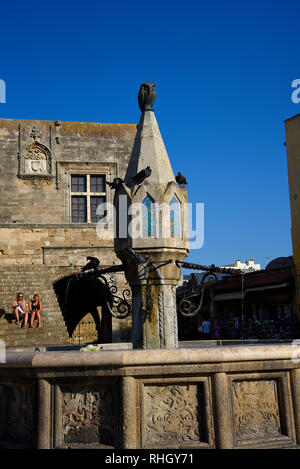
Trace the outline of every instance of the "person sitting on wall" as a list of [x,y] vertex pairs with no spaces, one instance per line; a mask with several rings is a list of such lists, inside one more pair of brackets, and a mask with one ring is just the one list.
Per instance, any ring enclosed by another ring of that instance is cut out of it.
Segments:
[[36,318],[38,322],[38,326],[36,327],[40,328],[41,326],[41,318],[42,306],[42,302],[39,298],[39,294],[34,294],[33,299],[29,301],[28,308],[29,306],[30,318],[30,322],[29,326],[30,328],[34,328],[33,321],[34,323],[35,318]]
[[26,327],[28,320],[28,314],[26,311],[26,305],[23,293],[19,292],[16,297],[14,301],[12,306],[13,310],[13,314],[15,318],[15,322],[19,327],[20,325],[20,320],[23,320],[23,328],[27,328]]

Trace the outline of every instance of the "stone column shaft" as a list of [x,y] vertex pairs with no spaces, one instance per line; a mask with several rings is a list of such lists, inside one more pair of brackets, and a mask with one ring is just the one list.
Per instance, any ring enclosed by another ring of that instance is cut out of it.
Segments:
[[133,348],[155,349],[160,348],[174,348],[178,347],[177,309],[176,306],[175,286],[171,284],[165,284],[151,283],[151,280],[149,286],[145,285],[132,287],[133,297],[133,304],[132,338]]
[[137,426],[137,406],[138,402],[137,393],[137,386],[136,379],[130,376],[126,376],[121,378],[122,401],[122,414],[121,443],[122,448],[127,449],[135,449],[139,447],[138,435]]
[[51,448],[51,386],[47,380],[43,379],[39,379],[38,384],[38,391],[39,401],[38,410],[39,408],[38,417],[38,449],[47,449]]
[[230,449],[234,447],[233,432],[232,413],[231,402],[228,377],[227,377],[226,373],[216,373],[213,377],[214,404],[216,411],[216,440],[217,448],[222,449]]
[[297,444],[300,445],[300,369],[295,369],[291,371],[291,387],[293,403],[294,415],[295,422],[296,438]]

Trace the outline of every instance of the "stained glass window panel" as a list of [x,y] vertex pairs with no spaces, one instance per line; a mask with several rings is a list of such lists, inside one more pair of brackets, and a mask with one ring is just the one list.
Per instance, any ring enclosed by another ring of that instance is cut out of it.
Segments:
[[142,203],[142,236],[145,237],[151,237],[155,236],[155,222],[154,205],[154,201],[148,194],[144,199]]
[[180,204],[176,197],[174,196],[171,200],[169,205],[170,207],[170,230],[171,238],[175,238],[176,237],[180,238],[181,236],[181,219],[180,208]]

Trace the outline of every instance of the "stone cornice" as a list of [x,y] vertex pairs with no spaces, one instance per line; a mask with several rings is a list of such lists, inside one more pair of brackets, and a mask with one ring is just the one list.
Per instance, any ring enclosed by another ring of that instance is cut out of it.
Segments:
[[6,363],[0,365],[0,367],[12,367],[55,368],[92,367],[96,366],[101,367],[124,367],[166,365],[173,365],[210,364],[275,360],[290,360],[293,368],[300,368],[299,359],[291,361],[294,357],[300,356],[300,345],[275,345],[218,347],[185,348],[169,349],[135,350],[102,350],[94,352],[66,352],[62,351],[29,353],[23,352],[13,352],[7,351],[6,356]]

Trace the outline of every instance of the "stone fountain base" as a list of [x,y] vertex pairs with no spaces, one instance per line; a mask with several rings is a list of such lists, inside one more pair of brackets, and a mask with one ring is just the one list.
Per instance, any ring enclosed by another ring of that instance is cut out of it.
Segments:
[[2,447],[75,448],[109,448],[146,449],[175,448],[185,449],[204,448],[269,448],[296,447],[300,442],[300,365],[297,359],[300,354],[300,346],[290,345],[271,345],[267,346],[246,346],[167,349],[161,350],[102,350],[98,352],[7,352],[7,362],[0,366],[0,441]]

